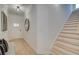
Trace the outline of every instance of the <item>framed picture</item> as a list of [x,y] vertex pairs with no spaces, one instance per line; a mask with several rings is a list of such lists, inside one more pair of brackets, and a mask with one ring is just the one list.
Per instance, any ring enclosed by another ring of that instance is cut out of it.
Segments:
[[28,32],[30,27],[30,23],[29,19],[26,18],[25,21],[24,25],[25,27],[25,31],[27,31]]
[[1,11],[1,30],[3,31],[7,31],[7,17],[3,11]]

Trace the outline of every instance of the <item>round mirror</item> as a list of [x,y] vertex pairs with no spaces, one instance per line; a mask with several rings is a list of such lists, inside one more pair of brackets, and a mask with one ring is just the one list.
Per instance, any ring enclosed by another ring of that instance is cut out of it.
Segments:
[[25,25],[24,23],[25,29],[25,31],[29,31],[30,24],[29,19],[26,18],[25,21]]

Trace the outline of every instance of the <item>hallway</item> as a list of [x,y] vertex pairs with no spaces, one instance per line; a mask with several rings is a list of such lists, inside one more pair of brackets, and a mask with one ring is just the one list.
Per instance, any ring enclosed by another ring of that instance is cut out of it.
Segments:
[[[75,40],[73,39],[77,39],[79,38],[78,36],[79,32],[78,34],[79,25],[78,23],[79,21],[78,19],[79,17],[75,15],[77,14],[78,16],[79,14],[77,11],[76,13],[74,12],[72,13],[73,10],[75,10],[74,4],[56,4],[58,5],[52,4],[9,4],[11,5],[5,4],[7,5],[0,5],[0,11],[1,13],[0,18],[1,16],[0,21],[0,39],[4,39],[3,38],[8,42],[9,48],[9,52],[5,55],[9,54],[8,55],[12,53],[12,55],[39,55],[37,54],[41,55],[45,55],[58,54],[74,54],[76,53],[77,55],[79,50],[77,50],[78,47],[76,46],[79,42],[78,40],[73,41]],[[69,19],[68,21],[69,14],[70,15],[71,15]],[[66,49],[65,51],[63,50]],[[64,26],[64,28],[62,27]],[[55,42],[55,46],[54,44]],[[62,29],[63,28],[63,31]]]

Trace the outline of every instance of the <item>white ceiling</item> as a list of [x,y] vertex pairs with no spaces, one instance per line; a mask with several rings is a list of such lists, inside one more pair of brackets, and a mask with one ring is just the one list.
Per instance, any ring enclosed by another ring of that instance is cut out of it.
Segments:
[[[8,13],[11,14],[15,14],[13,15],[17,14],[16,15],[24,16],[25,15],[25,11],[29,11],[28,10],[31,5],[32,4],[8,4]],[[20,6],[20,10],[18,12],[16,9],[17,7],[15,6]]]

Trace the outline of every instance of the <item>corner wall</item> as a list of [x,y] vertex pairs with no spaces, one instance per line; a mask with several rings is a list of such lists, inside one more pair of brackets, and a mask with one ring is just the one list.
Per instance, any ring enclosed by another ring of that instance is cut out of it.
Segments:
[[51,4],[38,4],[36,5],[32,5],[31,10],[27,15],[26,13],[26,17],[28,17],[30,21],[31,25],[30,23],[30,28],[29,32],[25,32],[25,39],[31,46],[32,47],[36,50],[38,54],[51,54],[51,49],[53,45],[55,40],[56,40],[56,38],[62,29],[65,21],[66,21],[72,10],[70,9],[72,9],[72,5],[66,4],[68,5],[59,5],[55,4],[57,5]]
[[59,33],[62,29],[65,21],[66,21],[68,17],[71,12],[71,5],[55,5],[51,4],[53,5],[37,5],[37,34],[38,32],[37,36],[38,34],[37,39],[37,45],[38,49],[37,47],[37,52],[40,54],[51,54],[51,49],[55,40]]

